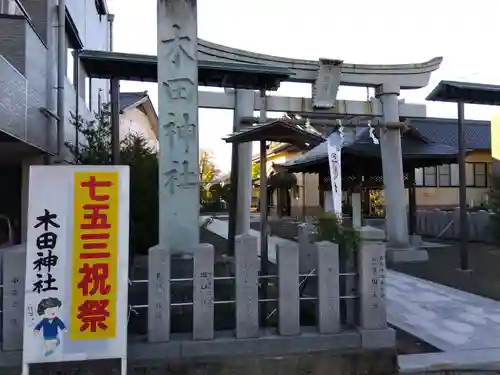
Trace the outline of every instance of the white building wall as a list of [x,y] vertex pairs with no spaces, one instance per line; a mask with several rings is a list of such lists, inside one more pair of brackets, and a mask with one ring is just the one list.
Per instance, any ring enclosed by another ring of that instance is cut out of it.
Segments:
[[132,133],[137,134],[143,136],[147,140],[149,145],[153,150],[158,151],[158,141],[156,135],[152,129],[152,125],[149,120],[145,113],[141,111],[137,108],[129,108],[131,109],[126,109],[120,117],[120,138],[123,139],[129,134]]

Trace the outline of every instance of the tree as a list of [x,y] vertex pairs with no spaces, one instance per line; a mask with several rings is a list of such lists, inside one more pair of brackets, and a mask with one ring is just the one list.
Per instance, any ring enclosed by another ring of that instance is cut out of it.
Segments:
[[[200,150],[199,168],[200,180],[203,181],[212,181],[215,177],[218,172],[215,165],[214,159],[213,152],[209,150]],[[210,200],[210,193],[207,184],[200,184],[200,199],[202,204]]]
[[221,202],[221,201],[225,202],[229,202],[230,196],[229,197],[230,191],[230,185],[227,183],[221,184],[223,183],[215,183],[217,184],[213,184],[209,187],[209,191],[211,195],[212,200],[214,201]]
[[199,170],[200,176],[200,180],[205,181],[209,181],[213,180],[217,171],[214,160],[213,152],[210,150],[200,150]]
[[253,163],[252,164],[252,180],[255,180],[260,178],[260,163],[255,162]]
[[[158,164],[156,152],[148,146],[147,140],[136,134],[131,134],[121,142],[120,155],[121,163],[130,166],[130,249],[131,261],[134,254],[146,254],[149,248],[158,243]],[[70,143],[65,143],[77,164],[96,165],[106,165],[111,164],[111,127],[109,105],[105,104],[102,109],[101,113],[97,115],[95,121],[87,121],[80,117],[78,119],[72,114],[71,122],[78,130],[81,136],[77,145]]]
[[491,189],[489,193],[488,207],[492,214],[490,217],[490,225],[492,234],[496,237],[497,242],[500,243],[500,177],[492,176],[492,185]]

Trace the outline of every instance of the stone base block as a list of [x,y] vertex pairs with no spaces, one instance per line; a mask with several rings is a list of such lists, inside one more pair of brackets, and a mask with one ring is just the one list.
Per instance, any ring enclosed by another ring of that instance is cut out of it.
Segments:
[[378,228],[373,226],[366,225],[358,229],[358,231],[360,235],[363,240],[372,241],[385,241],[386,239],[386,234],[384,230]]
[[419,248],[414,248],[412,249],[387,249],[386,254],[386,258],[389,263],[406,263],[421,262],[425,262],[429,259],[427,250]]
[[396,348],[396,335],[395,330],[391,328],[386,328],[388,329],[370,330],[358,329],[361,336],[361,340],[362,348],[367,349]]
[[420,235],[416,235],[414,234],[415,235],[410,235],[410,245],[416,247],[420,246],[422,243],[422,239]]

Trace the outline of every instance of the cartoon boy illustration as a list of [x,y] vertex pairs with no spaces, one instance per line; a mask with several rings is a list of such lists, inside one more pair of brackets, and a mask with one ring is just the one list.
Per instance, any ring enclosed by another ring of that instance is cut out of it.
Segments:
[[42,330],[45,347],[46,349],[45,356],[48,356],[52,354],[60,343],[59,334],[59,330],[66,332],[67,330],[65,325],[61,319],[57,317],[62,304],[58,298],[50,297],[41,300],[37,308],[37,314],[44,318],[35,326],[34,330],[35,334],[39,334]]

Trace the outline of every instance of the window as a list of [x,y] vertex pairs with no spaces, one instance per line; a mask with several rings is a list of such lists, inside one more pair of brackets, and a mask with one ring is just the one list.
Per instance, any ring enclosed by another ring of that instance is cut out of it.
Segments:
[[[415,172],[415,185],[420,186],[435,187],[433,186],[446,187],[459,187],[459,169],[458,164],[449,164],[436,167],[431,167],[416,169]],[[488,163],[466,163],[466,187],[488,187],[488,180],[489,168]]]
[[450,171],[451,179],[450,177],[451,182],[451,186],[459,186],[459,171],[458,164],[451,164],[450,167]]
[[435,167],[426,167],[424,168],[419,168],[415,170],[415,185],[418,186],[433,187],[437,186],[437,168]]
[[473,173],[474,179],[473,186],[476,187],[487,187],[487,164],[485,163],[473,163]]
[[424,186],[429,187],[436,187],[437,185],[437,168],[435,167],[425,167],[424,170]]
[[415,186],[423,186],[424,184],[423,180],[424,182],[423,170],[422,168],[417,168],[419,169],[415,169]]
[[474,185],[474,165],[471,163],[466,163],[466,169],[465,167],[466,173],[466,186],[471,187],[475,186]]
[[447,187],[451,186],[451,167],[448,163],[448,165],[442,165],[438,167],[438,185],[441,187]]
[[488,171],[487,163],[466,163],[466,185],[469,187],[487,187],[488,183],[487,173]]

